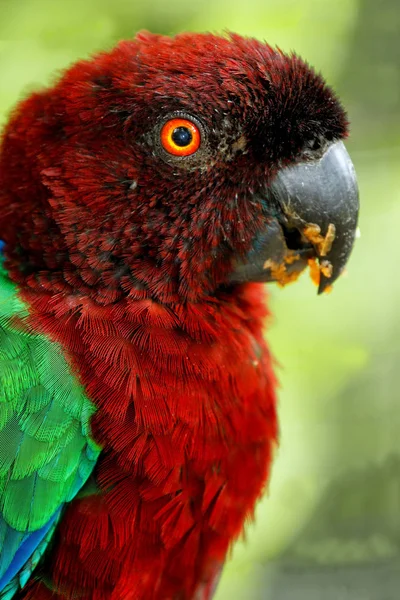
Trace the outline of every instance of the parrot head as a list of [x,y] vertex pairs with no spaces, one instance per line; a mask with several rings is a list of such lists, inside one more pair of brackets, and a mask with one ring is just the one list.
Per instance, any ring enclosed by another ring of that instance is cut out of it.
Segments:
[[320,263],[320,292],[340,275],[352,249],[357,224],[358,194],[354,169],[343,144],[348,128],[346,114],[334,93],[308,65],[295,55],[287,55],[263,43],[235,35],[221,37],[208,34],[184,34],[171,38],[141,32],[133,41],[122,42],[111,51],[74,64],[52,88],[37,92],[19,104],[5,131],[0,156],[0,209],[3,215],[2,233],[10,273],[22,285],[59,291],[80,290],[104,305],[126,296],[134,298],[152,297],[162,302],[196,301],[239,283],[294,279],[314,258]]

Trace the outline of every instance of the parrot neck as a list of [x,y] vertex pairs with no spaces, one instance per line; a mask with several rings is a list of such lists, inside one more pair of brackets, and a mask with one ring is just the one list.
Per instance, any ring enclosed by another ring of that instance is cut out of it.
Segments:
[[[260,383],[267,391],[262,408],[267,404],[273,406],[275,401],[273,390],[275,385],[269,353],[265,345],[262,330],[266,315],[264,286],[257,284],[245,284],[202,303],[163,305],[148,299],[137,301],[126,299],[109,306],[99,306],[87,297],[46,293],[26,290],[20,293],[31,308],[30,325],[61,345],[75,372],[99,411],[92,422],[97,443],[114,447],[123,427],[129,423],[132,439],[143,432],[159,435],[179,427],[188,434],[206,432],[208,436],[224,443],[230,443],[229,429],[240,430],[240,423],[234,423],[233,407],[238,407],[239,420],[251,408],[243,402],[259,392]],[[221,417],[230,417],[221,431]],[[104,431],[100,424],[104,421],[108,423]]]

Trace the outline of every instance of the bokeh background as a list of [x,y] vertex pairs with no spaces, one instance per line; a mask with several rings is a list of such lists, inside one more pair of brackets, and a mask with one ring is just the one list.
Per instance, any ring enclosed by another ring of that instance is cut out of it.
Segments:
[[227,29],[264,39],[288,51],[295,50],[321,71],[341,96],[349,112],[352,125],[348,146],[358,173],[362,205],[360,222],[361,234],[348,267],[348,275],[341,278],[330,296],[318,297],[306,274],[298,284],[283,289],[269,287],[274,318],[267,334],[279,363],[281,440],[267,497],[258,506],[256,523],[248,526],[246,540],[236,546],[224,572],[216,600],[293,600],[392,600],[400,598],[400,125],[400,0],[54,0],[0,0],[0,128],[17,99],[54,78],[54,74],[76,59],[110,46],[144,28],[163,34],[187,30],[220,32]]

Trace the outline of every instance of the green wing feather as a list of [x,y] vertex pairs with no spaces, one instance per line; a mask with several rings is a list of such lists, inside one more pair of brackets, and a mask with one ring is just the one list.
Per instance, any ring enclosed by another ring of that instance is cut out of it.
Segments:
[[71,370],[59,345],[50,341],[43,335],[29,333],[15,323],[28,315],[27,308],[18,296],[15,285],[11,282],[0,261],[0,549],[0,572],[5,569],[21,543],[21,535],[36,531],[45,525],[62,504],[72,499],[88,478],[101,450],[91,438],[89,421],[94,412],[95,408]]

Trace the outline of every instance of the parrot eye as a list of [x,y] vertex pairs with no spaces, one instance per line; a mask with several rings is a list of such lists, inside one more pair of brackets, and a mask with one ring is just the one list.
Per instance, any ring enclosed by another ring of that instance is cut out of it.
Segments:
[[183,157],[192,155],[199,149],[201,142],[201,134],[200,127],[194,121],[184,118],[171,118],[164,123],[160,131],[160,140],[162,148],[170,155],[178,157]]

